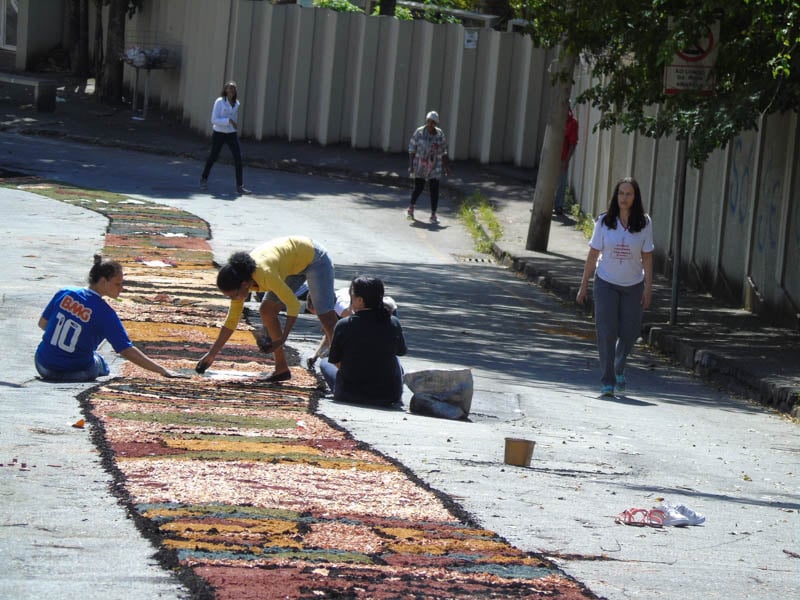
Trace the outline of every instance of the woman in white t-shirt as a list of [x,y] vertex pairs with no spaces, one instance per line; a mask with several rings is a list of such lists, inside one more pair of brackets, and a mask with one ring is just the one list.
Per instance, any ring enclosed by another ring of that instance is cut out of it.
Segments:
[[650,306],[652,294],[652,253],[654,249],[651,218],[645,213],[639,185],[631,176],[617,181],[607,211],[596,220],[581,283],[576,299],[581,305],[587,299],[589,279],[594,271],[594,302],[597,343],[601,368],[601,394],[613,397],[615,390],[625,391],[626,383],[624,372],[627,358],[640,334],[643,311]]

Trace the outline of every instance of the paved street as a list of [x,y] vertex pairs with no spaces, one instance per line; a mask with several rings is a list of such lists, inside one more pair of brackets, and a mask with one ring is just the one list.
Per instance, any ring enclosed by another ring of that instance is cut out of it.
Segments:
[[[402,216],[407,191],[360,183],[248,169],[248,185],[256,195],[239,198],[230,195],[231,166],[216,165],[209,194],[195,189],[200,165],[196,161],[89,147],[53,140],[0,134],[4,168],[89,187],[102,188],[179,207],[209,221],[216,260],[279,235],[305,234],[324,244],[335,261],[340,286],[357,273],[380,274],[398,303],[409,348],[405,369],[471,367],[476,387],[470,423],[444,421],[393,411],[379,411],[321,401],[320,409],[365,442],[408,467],[425,482],[456,499],[482,526],[494,530],[518,547],[550,556],[598,595],[606,598],[763,599],[790,597],[800,583],[800,561],[783,551],[800,552],[797,424],[710,386],[640,349],[632,359],[628,394],[612,400],[598,398],[593,323],[581,312],[479,256],[452,212],[439,229],[409,225]],[[40,335],[34,321],[50,294],[61,285],[82,283],[94,251],[102,246],[103,218],[26,193],[1,189],[0,200],[10,268],[3,270],[0,327],[16,352],[0,368],[0,464],[0,556],[43,585],[25,585],[21,578],[0,577],[0,597],[55,598],[70,574],[89,573],[109,586],[92,596],[90,578],[72,581],[76,597],[132,597],[108,592],[133,580],[150,587],[138,597],[181,597],[180,588],[147,557],[151,551],[105,489],[108,477],[100,470],[86,432],[68,427],[79,415],[74,398],[81,386],[49,386],[33,381],[32,354]],[[644,529],[615,525],[613,517],[627,507],[656,505],[658,497],[685,503],[708,517],[704,527]],[[502,465],[503,438],[509,435],[537,441],[531,470]],[[313,350],[319,334],[315,319],[303,317],[289,342],[305,355]],[[108,547],[125,548],[125,560],[90,549],[93,534],[104,538],[114,532]],[[27,471],[7,463],[33,456],[38,468]],[[107,524],[98,533],[97,516],[86,517],[89,510],[102,512]]]

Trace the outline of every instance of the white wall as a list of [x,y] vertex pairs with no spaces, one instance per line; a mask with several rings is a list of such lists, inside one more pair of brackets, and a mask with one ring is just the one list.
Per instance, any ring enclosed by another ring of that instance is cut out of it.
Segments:
[[[757,131],[742,132],[727,148],[713,152],[700,171],[689,167],[687,175],[682,241],[682,276],[687,281],[795,326],[800,326],[800,188],[800,130],[797,113],[773,114],[760,123]],[[596,215],[605,210],[616,180],[629,175],[637,179],[643,192],[645,207],[653,219],[657,262],[669,270],[672,251],[678,144],[674,139],[653,140],[637,135],[624,135],[619,130],[591,132],[600,115],[589,107],[579,106],[576,110],[581,138],[571,174],[571,182],[578,201],[585,212]],[[590,85],[590,73],[578,72],[574,94],[578,94]]]

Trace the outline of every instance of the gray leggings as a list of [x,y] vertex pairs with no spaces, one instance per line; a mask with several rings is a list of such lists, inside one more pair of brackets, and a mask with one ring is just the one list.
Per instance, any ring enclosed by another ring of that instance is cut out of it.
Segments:
[[643,311],[641,302],[644,288],[644,282],[631,286],[621,286],[612,284],[595,275],[594,287],[595,325],[601,372],[601,385],[615,386],[616,376],[624,373],[627,358],[640,334]]

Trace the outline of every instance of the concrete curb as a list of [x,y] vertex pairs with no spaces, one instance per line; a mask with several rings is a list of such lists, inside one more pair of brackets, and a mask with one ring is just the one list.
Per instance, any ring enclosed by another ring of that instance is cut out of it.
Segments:
[[[778,385],[763,379],[725,357],[707,348],[698,347],[684,337],[674,334],[666,327],[645,323],[641,334],[648,346],[682,365],[696,374],[723,387],[728,390],[795,418],[800,418],[800,387]],[[525,276],[528,280],[553,293],[579,310],[585,310],[587,314],[593,314],[593,304],[590,297],[584,306],[577,305],[574,300],[578,290],[574,282],[564,280],[552,271],[536,264],[535,257],[521,257],[504,248],[498,243],[493,243],[493,254],[499,263]],[[485,239],[490,239],[487,229],[480,225]]]

